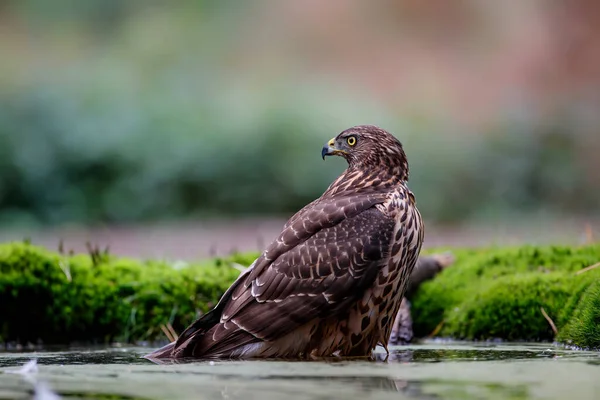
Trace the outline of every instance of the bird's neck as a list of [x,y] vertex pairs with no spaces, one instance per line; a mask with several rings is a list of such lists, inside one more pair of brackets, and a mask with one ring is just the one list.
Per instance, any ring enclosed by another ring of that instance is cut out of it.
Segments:
[[349,165],[347,171],[361,171],[366,174],[379,177],[384,180],[408,181],[409,175],[409,165],[405,153],[402,150],[391,153],[381,152],[371,152],[359,158],[351,157],[347,159]]
[[331,195],[342,195],[348,192],[374,191],[373,190],[379,191],[391,188],[403,184],[407,181],[408,177],[407,169],[382,165],[376,168],[350,164],[348,168],[331,184],[325,193]]

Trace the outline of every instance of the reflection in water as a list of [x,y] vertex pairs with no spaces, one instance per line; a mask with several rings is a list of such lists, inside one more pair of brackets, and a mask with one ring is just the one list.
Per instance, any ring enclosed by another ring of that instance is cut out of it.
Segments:
[[[360,376],[348,375],[338,376],[316,375],[304,374],[300,376],[280,375],[276,373],[260,376],[259,380],[267,382],[271,381],[276,382],[285,381],[299,387],[310,385],[321,386],[333,383],[346,387],[351,387],[357,393],[386,392],[403,392],[407,397],[422,399],[440,399],[438,395],[425,395],[421,389],[422,383],[418,381],[411,381],[400,379],[395,379],[384,376]],[[309,361],[287,360],[293,363],[325,363],[329,365],[342,367],[350,365],[354,362],[360,362],[364,363],[409,362],[413,360],[413,350],[403,350],[393,352],[388,356],[384,353],[376,353],[374,359],[363,357],[350,359],[337,357]],[[203,364],[215,365],[215,361],[199,361],[195,359],[152,359],[151,362],[160,365],[186,365]],[[233,388],[229,385],[225,385],[221,391],[223,399],[244,399],[247,395],[245,389]],[[245,379],[235,375],[219,375],[220,379],[228,381]],[[278,363],[282,360],[260,360],[261,363]],[[229,361],[217,361],[221,364]]]
[[[425,395],[422,390],[422,382],[396,379],[380,376],[354,376],[342,377],[334,376],[314,377],[310,377],[292,378],[293,381],[303,381],[309,383],[315,383],[320,384],[334,381],[339,384],[354,388],[357,392],[370,393],[375,391],[394,392],[401,392],[411,397],[415,397],[421,399],[439,399],[438,395]],[[282,378],[271,377],[267,379],[280,379]],[[284,379],[290,379],[288,376]]]
[[414,350],[398,350],[396,351],[391,351],[389,356],[380,353],[376,354],[376,359],[377,361],[393,363],[395,362],[404,363],[410,362],[414,360]]
[[[562,379],[565,374],[565,362],[569,362],[569,377],[566,381],[573,385],[569,393],[578,394],[577,398],[586,398],[586,393],[598,394],[594,381],[580,382],[592,374],[585,368],[597,370],[600,360],[598,353],[588,352],[570,352],[556,347],[550,349],[540,345],[514,347],[503,345],[493,346],[443,345],[439,346],[415,346],[394,348],[388,358],[383,352],[377,352],[373,360],[336,358],[309,362],[269,360],[257,361],[206,361],[188,360],[156,364],[141,357],[149,349],[107,349],[96,351],[80,351],[24,353],[0,353],[0,399],[29,398],[37,391],[38,398],[55,400],[57,394],[64,399],[80,398],[145,399],[171,398],[254,399],[338,398],[348,400],[369,398],[454,399],[487,398],[492,397],[522,399],[531,397],[531,392],[548,385],[550,397],[561,398],[559,391],[566,385],[551,386],[560,379],[552,379],[553,374]],[[8,373],[19,369],[33,358],[38,358],[37,370],[26,376]]]
[[[434,400],[442,398],[436,394],[427,394],[422,391],[422,382],[416,381],[409,381],[376,376],[364,377],[349,376],[345,377],[332,376],[291,378],[289,377],[277,377],[273,376],[260,379],[266,382],[284,379],[290,382],[295,382],[298,388],[308,386],[317,387],[334,383],[347,389],[351,388],[354,395],[352,398],[361,398],[371,393],[382,393],[401,392],[404,396],[415,399]],[[226,384],[221,391],[222,399],[247,399],[248,394],[246,389],[238,387],[232,387]]]

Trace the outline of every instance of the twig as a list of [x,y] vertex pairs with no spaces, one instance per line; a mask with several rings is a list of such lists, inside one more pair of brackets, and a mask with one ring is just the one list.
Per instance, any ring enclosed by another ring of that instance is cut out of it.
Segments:
[[600,262],[597,263],[582,269],[576,272],[576,275],[578,275],[588,271],[594,269],[598,267],[600,267]]
[[449,252],[444,252],[446,253],[432,255],[434,256],[431,257],[439,264],[442,269],[446,268],[455,263],[456,259],[455,255],[453,253]]
[[178,340],[178,335],[175,331],[170,322],[168,322],[166,326],[169,331],[174,339],[174,341]]
[[435,336],[439,333],[443,326],[445,322],[445,320],[442,320],[428,336],[430,338],[434,337]]
[[240,264],[233,262],[231,262],[231,266],[236,269],[242,273],[248,268]]
[[559,334],[558,333],[556,326],[553,321],[546,312],[543,307],[540,307],[540,309],[545,319],[547,320],[551,327],[555,335]]
[[151,326],[151,327],[148,328],[148,329],[142,337],[142,338],[146,338],[150,337],[150,336],[154,330],[155,328]]
[[72,281],[72,277],[70,271],[69,262],[59,261],[59,266],[62,271],[65,275],[67,279],[68,283]]
[[108,245],[102,251],[98,245],[93,245],[87,240],[86,246],[88,253],[92,261],[92,265],[95,267],[106,261],[110,253],[110,249]]
[[167,327],[163,324],[160,327],[164,334],[167,336],[168,340],[172,342],[177,340],[171,333]]

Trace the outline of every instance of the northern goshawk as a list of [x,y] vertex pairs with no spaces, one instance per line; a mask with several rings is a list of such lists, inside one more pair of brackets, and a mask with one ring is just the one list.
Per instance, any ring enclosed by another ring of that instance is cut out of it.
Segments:
[[150,359],[173,358],[299,358],[337,356],[370,356],[378,343],[386,348],[407,283],[419,255],[424,235],[424,226],[413,195],[407,186],[409,167],[402,144],[392,135],[379,127],[364,125],[347,129],[328,142],[322,149],[322,156],[339,155],[346,159],[348,167],[327,189],[322,196],[307,205],[288,220],[281,233],[223,295],[216,307],[189,326],[176,341],[146,356]]

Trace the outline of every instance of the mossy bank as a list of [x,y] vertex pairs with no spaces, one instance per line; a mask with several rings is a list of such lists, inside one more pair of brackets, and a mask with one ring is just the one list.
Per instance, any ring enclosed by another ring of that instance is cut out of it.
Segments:
[[[500,339],[511,341],[556,341],[584,348],[600,349],[600,249],[600,243],[578,247],[554,246],[539,247],[529,246],[489,249],[452,250],[456,257],[456,264],[440,273],[436,278],[421,285],[412,301],[412,313],[416,337],[436,336],[475,340]],[[554,334],[553,324],[559,334]]]
[[151,340],[165,337],[160,325],[172,326],[176,331],[180,331],[197,316],[210,308],[238,275],[240,271],[233,266],[232,262],[249,263],[248,258],[233,256],[226,260],[215,260],[194,264],[179,263],[171,264],[160,261],[143,261],[116,257],[96,249],[91,250],[90,254],[68,255],[50,251],[25,243],[0,244],[0,342],[35,343],[111,342],[116,341],[127,342]]
[[[257,254],[238,255],[196,263],[168,263],[160,261],[143,261],[116,257],[96,250],[89,254],[71,255],[54,252],[26,243],[0,244],[0,342],[45,344],[135,342],[165,339],[165,330],[172,328],[178,333],[198,316],[213,306],[232,281],[239,275],[240,267],[249,265]],[[600,268],[588,268],[600,262],[600,244],[578,247],[523,247],[488,249],[450,249],[456,256],[456,264],[442,271],[436,278],[421,285],[411,299],[416,337],[438,336],[462,339],[492,339],[542,341],[556,340],[585,348],[600,348]],[[556,325],[558,336],[553,332],[549,319]],[[430,249],[427,253],[442,249]]]

